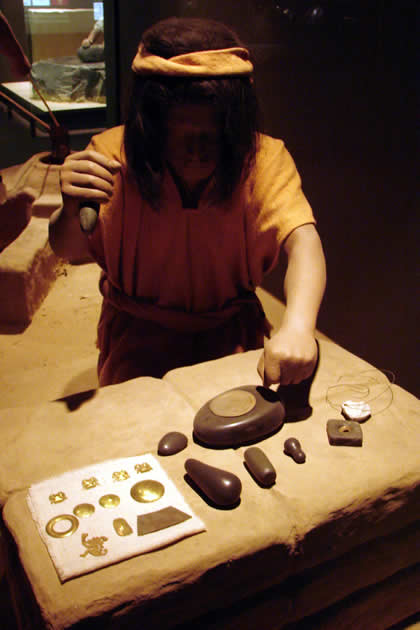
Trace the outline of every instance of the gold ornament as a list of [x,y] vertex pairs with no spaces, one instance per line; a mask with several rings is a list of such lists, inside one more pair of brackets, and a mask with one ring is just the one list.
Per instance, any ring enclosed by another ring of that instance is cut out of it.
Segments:
[[66,494],[62,491],[57,492],[59,493],[49,495],[49,500],[51,504],[57,504],[62,502],[66,500],[67,498]]
[[118,471],[113,473],[112,476],[114,482],[117,481],[124,481],[128,479],[129,477],[129,475],[127,471],[121,470],[123,471]]
[[82,503],[84,504],[79,504],[74,507],[73,512],[77,517],[82,518],[86,518],[90,516],[94,513],[95,509],[95,508],[92,504],[86,503]]
[[118,519],[114,519],[113,524],[115,532],[120,536],[127,536],[133,533],[133,530],[127,521],[123,518],[116,518]]
[[94,537],[88,540],[88,534],[84,533],[81,537],[81,541],[86,550],[83,554],[80,554],[80,557],[85,557],[89,554],[96,556],[102,556],[107,554],[108,550],[104,548],[104,542],[108,540],[106,536]]
[[[78,519],[74,516],[70,514],[63,514],[54,517],[49,520],[46,526],[46,532],[51,536],[55,538],[63,538],[72,535],[77,529],[79,525]],[[55,529],[56,524],[63,521],[69,521],[70,525],[67,529],[62,531]]]
[[153,502],[161,498],[165,491],[164,487],[159,481],[147,479],[148,480],[141,481],[133,485],[130,492],[131,495],[134,500],[144,503]]
[[143,473],[148,472],[152,470],[152,466],[148,463],[146,462],[142,462],[144,463],[136,464],[134,468],[137,473]]
[[118,495],[112,494],[106,494],[108,495],[103,495],[99,500],[100,505],[105,508],[114,508],[118,506],[120,502],[120,497],[119,499]]
[[99,484],[100,486],[99,482],[96,477],[91,477],[82,481],[82,485],[84,489],[89,489],[97,487]]

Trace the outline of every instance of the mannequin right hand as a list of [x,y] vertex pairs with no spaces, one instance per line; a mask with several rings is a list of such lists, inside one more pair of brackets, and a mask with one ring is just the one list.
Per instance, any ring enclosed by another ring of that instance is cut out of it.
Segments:
[[110,160],[102,154],[96,151],[90,149],[79,152],[71,153],[65,160],[61,168],[60,173],[61,190],[63,194],[76,200],[89,200],[104,203],[108,202],[113,193],[114,179],[115,174],[121,169],[121,164],[115,160]]

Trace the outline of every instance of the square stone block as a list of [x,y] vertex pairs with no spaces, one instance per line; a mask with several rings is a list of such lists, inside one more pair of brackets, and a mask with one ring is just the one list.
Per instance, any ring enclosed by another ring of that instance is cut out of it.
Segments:
[[34,314],[46,296],[52,283],[55,279],[60,260],[52,251],[48,242],[48,219],[33,217],[27,227],[15,241],[3,250],[0,256],[0,294],[2,298],[0,302],[0,326],[4,328],[11,327],[24,328],[30,323]]

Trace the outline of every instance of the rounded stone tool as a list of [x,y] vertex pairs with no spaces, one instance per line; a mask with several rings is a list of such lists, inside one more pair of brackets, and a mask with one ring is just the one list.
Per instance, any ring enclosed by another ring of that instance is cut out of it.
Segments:
[[306,456],[302,449],[299,441],[295,438],[291,437],[285,441],[284,446],[284,453],[290,456],[297,463],[304,463],[306,460]]
[[79,209],[79,216],[80,226],[83,232],[87,233],[91,233],[95,228],[98,216],[99,208],[99,203],[92,201],[85,201],[80,204]]
[[246,465],[251,473],[260,484],[266,487],[273,485],[276,479],[276,471],[268,458],[260,448],[256,447],[250,447],[245,450],[244,457]]
[[162,456],[172,455],[177,453],[183,450],[188,445],[188,440],[186,436],[180,432],[174,431],[165,434],[160,440],[158,444],[158,454]]
[[237,503],[240,497],[242,486],[240,479],[235,475],[228,471],[211,466],[195,459],[186,459],[184,466],[187,473],[192,480],[209,499],[216,505],[225,507],[233,505]]

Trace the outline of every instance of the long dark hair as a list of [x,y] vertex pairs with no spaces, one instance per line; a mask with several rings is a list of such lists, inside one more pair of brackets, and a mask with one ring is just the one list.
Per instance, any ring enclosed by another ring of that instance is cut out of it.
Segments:
[[[166,145],[168,112],[173,105],[185,103],[210,103],[214,106],[220,120],[221,138],[220,163],[216,169],[211,196],[212,203],[228,200],[242,177],[247,174],[255,158],[256,150],[258,119],[258,106],[253,81],[249,76],[224,77],[212,79],[197,79],[139,75],[132,72],[132,81],[125,122],[124,145],[128,166],[136,180],[142,196],[154,207],[158,209],[163,175],[166,167],[164,154]],[[143,34],[142,43],[149,52],[165,58],[196,51],[228,48],[242,45],[237,35],[222,23],[196,18],[169,18],[154,25]]]

